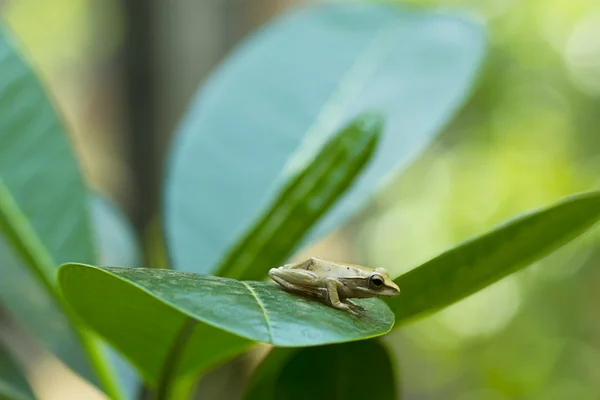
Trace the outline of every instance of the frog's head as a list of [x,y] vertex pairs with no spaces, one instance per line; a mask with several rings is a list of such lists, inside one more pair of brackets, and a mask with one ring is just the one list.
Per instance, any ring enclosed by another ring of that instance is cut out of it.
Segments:
[[389,274],[386,269],[382,268],[376,268],[372,274],[368,278],[368,288],[364,288],[371,294],[377,296],[396,296],[400,294],[400,289],[397,284],[390,279]]

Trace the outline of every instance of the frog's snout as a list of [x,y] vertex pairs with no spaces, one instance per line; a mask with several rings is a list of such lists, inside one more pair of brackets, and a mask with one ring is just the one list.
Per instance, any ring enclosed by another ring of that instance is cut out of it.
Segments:
[[400,288],[399,287],[396,283],[392,281],[388,286],[389,292],[388,296],[396,296],[400,294],[401,292]]

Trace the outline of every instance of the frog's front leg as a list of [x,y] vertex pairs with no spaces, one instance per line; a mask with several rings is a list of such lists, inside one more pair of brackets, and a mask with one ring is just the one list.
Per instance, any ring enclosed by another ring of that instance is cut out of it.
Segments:
[[326,278],[327,296],[330,303],[333,307],[355,314],[357,314],[355,310],[345,302],[342,302],[339,297],[339,289],[342,284],[337,279],[333,278]]

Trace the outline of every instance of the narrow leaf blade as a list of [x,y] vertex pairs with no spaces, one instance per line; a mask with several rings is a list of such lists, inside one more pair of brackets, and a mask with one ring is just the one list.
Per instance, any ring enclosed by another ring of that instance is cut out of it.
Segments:
[[600,191],[570,196],[549,207],[532,212],[508,222],[481,236],[472,239],[446,252],[394,280],[402,290],[401,296],[386,301],[394,311],[397,321],[403,323],[411,319],[435,312],[525,267],[531,263],[544,257],[553,251],[577,237],[597,222],[600,218]]
[[[358,118],[330,139],[316,155],[308,158],[294,178],[288,181],[264,214],[229,254],[219,268],[216,274],[237,279],[258,280],[265,276],[269,268],[280,265],[286,260],[312,226],[342,195],[351,185],[372,156],[375,146],[384,122],[378,115],[367,114]],[[307,151],[314,154],[314,148]]]

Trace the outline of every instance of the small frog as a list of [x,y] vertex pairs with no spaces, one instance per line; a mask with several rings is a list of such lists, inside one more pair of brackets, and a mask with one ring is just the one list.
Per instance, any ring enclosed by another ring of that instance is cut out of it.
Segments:
[[365,311],[363,308],[348,300],[348,298],[367,298],[379,296],[396,296],[400,294],[400,289],[390,278],[387,270],[380,268],[373,269],[361,266],[326,261],[313,257],[303,262],[285,265],[270,269],[269,276],[276,282],[288,290],[320,298],[328,301],[331,306],[354,313],[356,309]]

